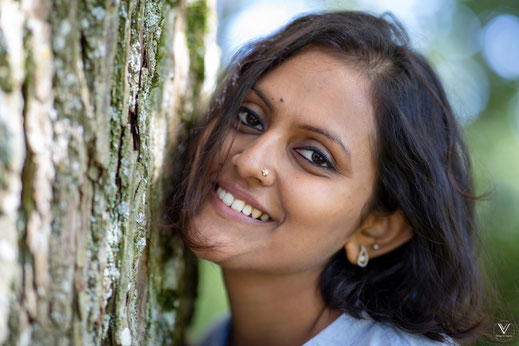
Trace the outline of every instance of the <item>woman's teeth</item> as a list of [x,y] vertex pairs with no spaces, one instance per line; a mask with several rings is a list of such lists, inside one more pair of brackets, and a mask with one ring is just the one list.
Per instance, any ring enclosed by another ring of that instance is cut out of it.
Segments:
[[218,187],[216,192],[220,200],[226,205],[237,211],[242,213],[247,216],[249,216],[255,219],[259,219],[262,221],[267,221],[270,219],[269,215],[258,210],[245,203],[243,200],[235,199],[233,195],[222,188]]

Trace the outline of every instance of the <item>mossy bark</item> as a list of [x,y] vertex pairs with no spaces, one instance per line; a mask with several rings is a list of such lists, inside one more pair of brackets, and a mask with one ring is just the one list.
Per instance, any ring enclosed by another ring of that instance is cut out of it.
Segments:
[[[208,11],[204,1],[135,0],[0,0],[0,276],[0,345],[119,345],[182,344],[184,328],[191,313],[196,276],[195,260],[179,240],[165,228],[158,227],[162,221],[161,208],[168,179],[163,169],[166,154],[180,131],[183,119],[189,119],[203,78],[203,58],[190,65],[190,58],[202,53]],[[190,20],[189,26],[200,26],[187,39],[188,20],[196,9],[196,21]]]

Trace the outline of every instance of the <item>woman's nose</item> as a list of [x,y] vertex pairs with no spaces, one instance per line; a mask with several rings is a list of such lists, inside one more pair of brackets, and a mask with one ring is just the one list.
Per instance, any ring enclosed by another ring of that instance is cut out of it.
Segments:
[[242,144],[232,155],[231,162],[237,170],[240,176],[250,181],[266,186],[271,186],[274,182],[277,172],[275,164],[276,160],[275,159],[276,154],[275,145],[275,139],[264,134],[264,135],[257,137],[254,141]]

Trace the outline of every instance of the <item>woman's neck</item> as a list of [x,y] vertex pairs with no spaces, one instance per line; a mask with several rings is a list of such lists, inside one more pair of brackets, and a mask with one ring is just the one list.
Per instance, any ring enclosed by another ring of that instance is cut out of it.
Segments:
[[319,273],[309,272],[287,275],[268,275],[223,269],[223,273],[231,308],[232,318],[232,328],[230,345],[301,345],[316,335],[339,316],[340,312],[327,308],[318,289]]

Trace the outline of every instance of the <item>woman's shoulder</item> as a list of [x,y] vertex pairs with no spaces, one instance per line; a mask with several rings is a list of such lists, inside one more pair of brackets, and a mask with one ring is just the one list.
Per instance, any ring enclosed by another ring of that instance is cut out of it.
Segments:
[[400,346],[429,345],[433,346],[448,345],[458,345],[449,338],[449,342],[440,342],[432,340],[422,335],[407,333],[395,327],[375,321],[369,318],[361,319],[354,318],[346,314],[343,314],[317,335],[302,346],[325,346],[342,345],[369,346],[396,345]]
[[[407,333],[395,327],[375,321],[369,318],[361,319],[354,318],[346,314],[342,314],[333,322],[314,337],[305,343],[303,346],[349,346],[381,346],[385,345],[400,346],[424,346],[459,345],[447,337],[449,342],[440,342],[432,340],[422,335]],[[225,316],[219,320],[211,327],[197,346],[226,346],[230,328],[230,316]]]

